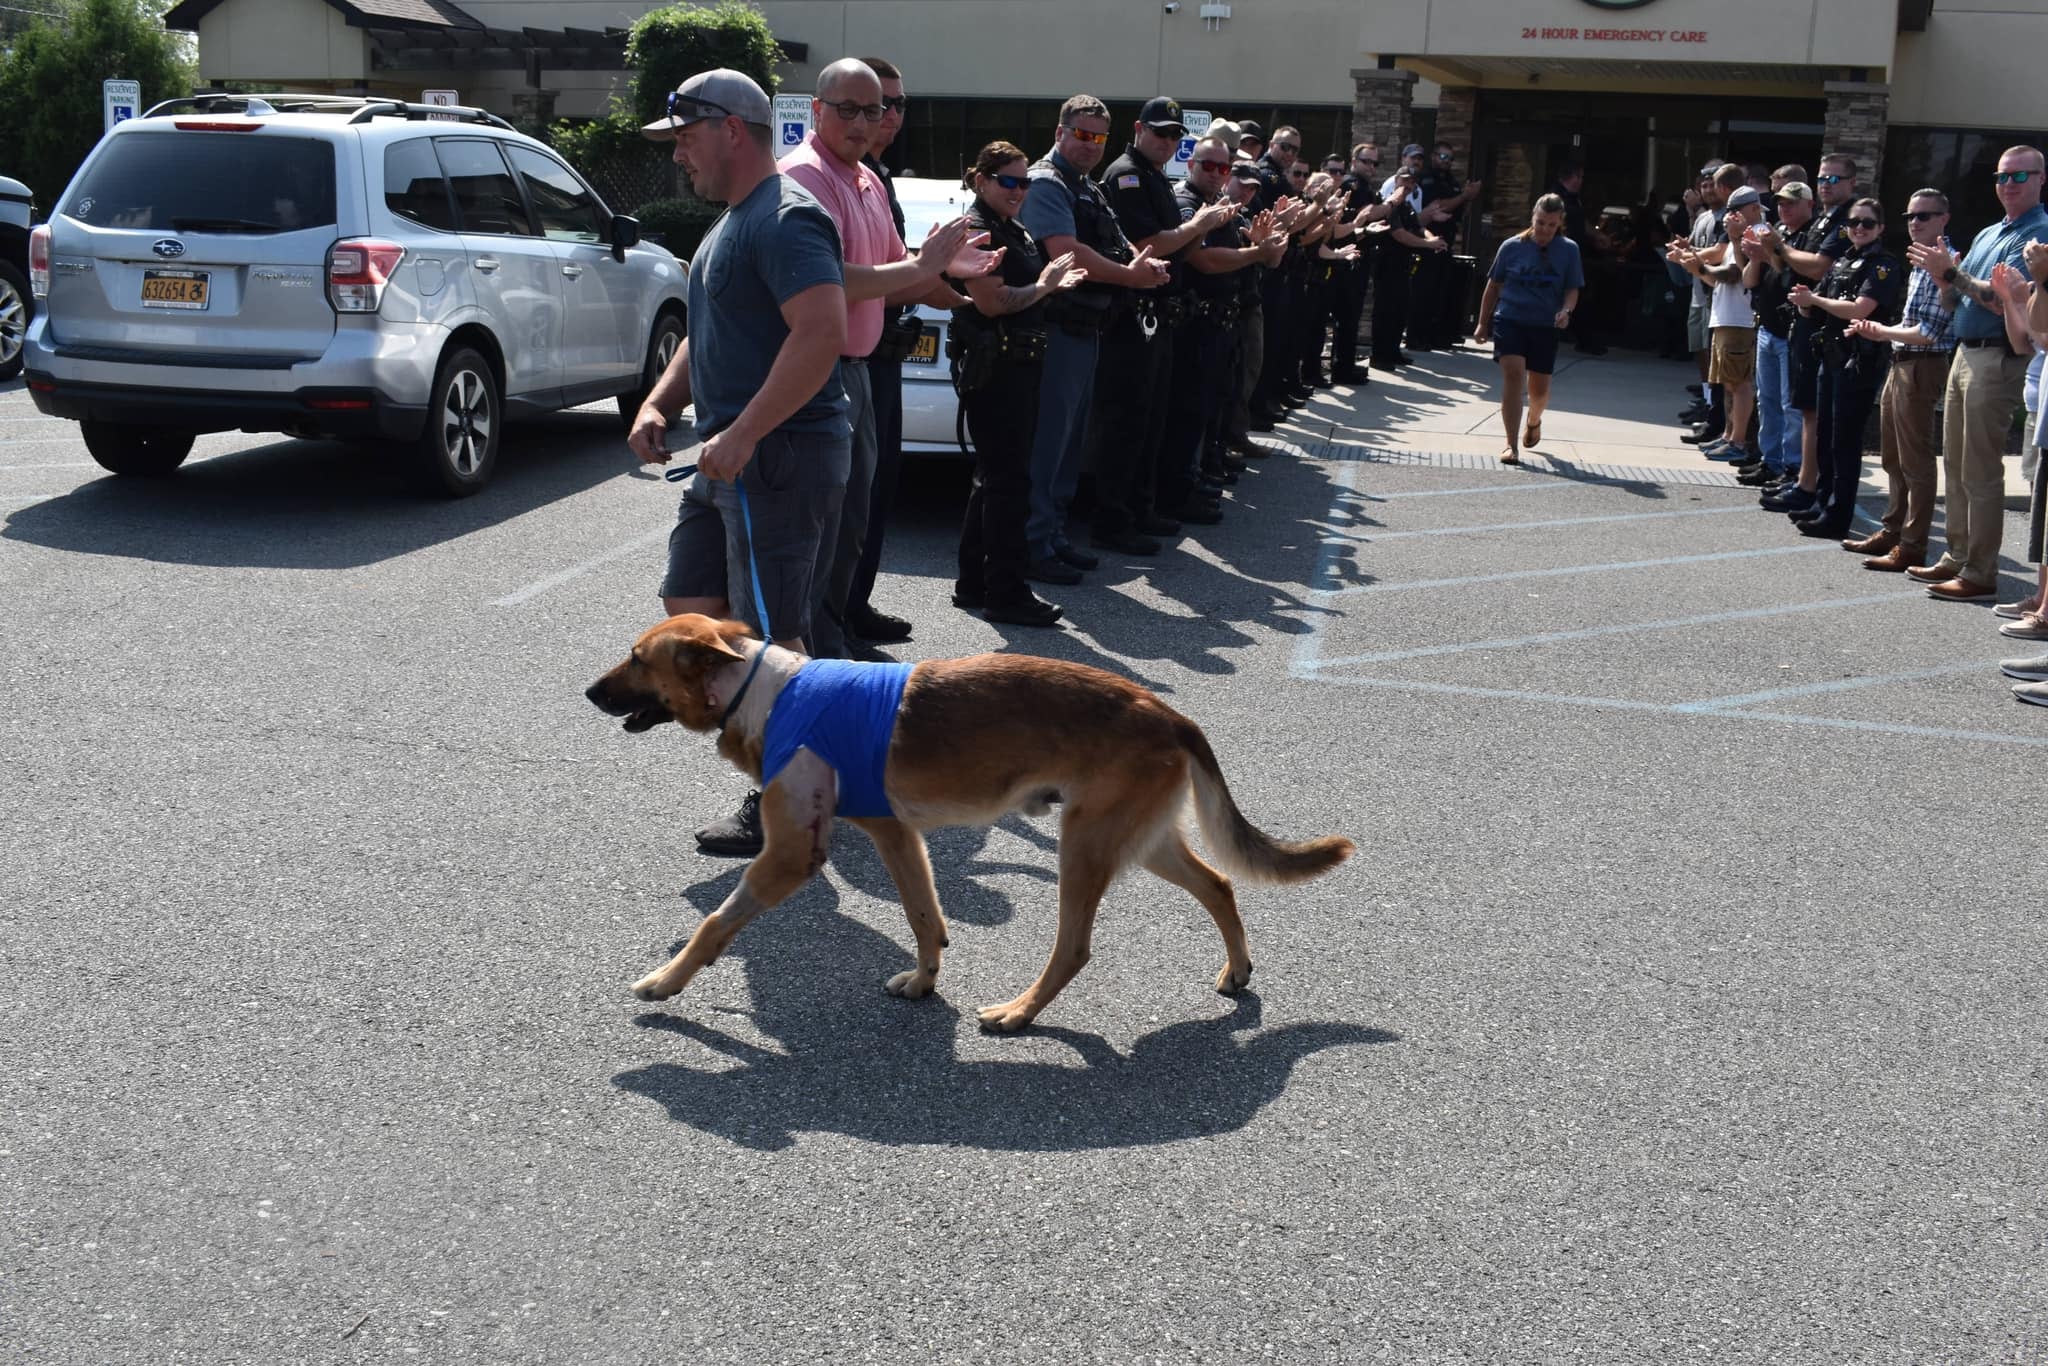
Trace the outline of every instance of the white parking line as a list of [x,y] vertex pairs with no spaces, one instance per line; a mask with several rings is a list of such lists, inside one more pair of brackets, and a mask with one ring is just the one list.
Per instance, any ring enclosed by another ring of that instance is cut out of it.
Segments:
[[1607,562],[1557,568],[1511,571],[1484,575],[1347,586],[1325,590],[1332,597],[1479,585],[1493,583],[1703,563],[1707,562],[1811,553],[1834,548],[1829,545],[1802,544],[1794,546],[1700,554],[1621,562]]
[[1515,484],[1432,490],[1398,492],[1383,494],[1366,493],[1362,496],[1369,501],[1380,502],[1418,498],[1562,491],[1574,488],[1600,487],[1591,481],[1561,482],[1525,482]]
[[1997,669],[1997,659],[1950,664],[1931,668],[1880,675],[1867,675],[1744,694],[1709,698],[1677,705],[1674,710],[1685,713],[1707,713],[1747,707],[1758,704],[1861,689],[1893,683],[1979,672],[1993,675]]
[[1882,594],[1769,607],[1742,609],[1643,622],[1613,624],[1573,630],[1352,655],[1323,660],[1314,667],[1323,669],[1363,664],[1375,664],[1480,651],[1533,647],[1606,636],[1625,635],[1641,632],[1682,629],[1731,622],[1821,611],[1840,610],[1924,597],[1924,591],[1916,588],[1910,592],[1894,591]]
[[506,607],[517,606],[602,565],[666,540],[672,529],[668,526],[663,526],[599,555],[537,581],[493,602],[493,606]]
[[1665,519],[1743,514],[1755,516],[1758,508],[1746,503],[1742,506],[1580,517],[1532,521],[1482,524],[1376,534],[1365,538],[1375,543],[1413,538],[1562,527]]

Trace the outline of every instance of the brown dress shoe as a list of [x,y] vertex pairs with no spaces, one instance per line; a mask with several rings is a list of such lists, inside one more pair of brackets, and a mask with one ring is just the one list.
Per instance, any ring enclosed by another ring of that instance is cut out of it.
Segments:
[[1983,600],[1995,597],[1997,592],[1996,586],[1979,584],[1956,576],[1926,589],[1928,596],[1945,600],[1962,602]]
[[1920,567],[1924,561],[1924,552],[1911,552],[1901,547],[1894,546],[1883,554],[1864,559],[1862,564],[1865,569],[1874,571],[1896,573],[1904,571],[1909,572]]
[[1933,565],[1906,570],[1911,577],[1924,583],[1932,584],[1947,581],[1955,576],[1960,566],[1944,556]]
[[1870,556],[1881,556],[1892,550],[1897,544],[1896,538],[1888,531],[1881,530],[1869,537],[1857,539],[1844,539],[1841,543],[1845,551]]

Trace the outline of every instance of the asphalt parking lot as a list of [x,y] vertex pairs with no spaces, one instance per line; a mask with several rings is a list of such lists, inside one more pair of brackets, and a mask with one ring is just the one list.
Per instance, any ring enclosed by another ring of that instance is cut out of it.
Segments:
[[16,385],[0,386],[0,569],[9,647],[0,837],[10,852],[0,1117],[0,1343],[31,1362],[537,1361],[2048,1362],[2042,874],[2035,835],[2048,712],[2015,704],[1991,662],[2017,652],[1983,608],[1935,603],[1713,484],[1580,478],[1388,459],[1355,445],[1297,447],[1244,476],[1228,521],[1155,562],[1119,561],[1065,591],[1072,630],[999,629],[945,606],[962,469],[919,464],[876,599],[919,626],[905,659],[1013,647],[1099,664],[1145,682],[1206,728],[1247,816],[1274,835],[1349,834],[1360,856],[1306,887],[1239,889],[1257,973],[1238,999],[1212,993],[1221,945],[1198,905],[1155,879],[1122,882],[1102,908],[1092,963],[1028,1033],[983,1037],[972,1012],[1028,983],[1052,942],[1053,822],[1021,819],[931,840],[954,941],[937,997],[907,1004],[880,990],[909,961],[909,931],[873,851],[843,829],[827,876],[757,923],[681,997],[650,1010],[625,991],[733,887],[741,865],[697,856],[688,833],[743,791],[701,738],[625,734],[580,696],[649,621],[674,489],[632,470],[609,410],[570,411],[507,433],[496,483],[466,502],[421,502],[375,451],[241,435],[208,437],[172,480],[113,480]]

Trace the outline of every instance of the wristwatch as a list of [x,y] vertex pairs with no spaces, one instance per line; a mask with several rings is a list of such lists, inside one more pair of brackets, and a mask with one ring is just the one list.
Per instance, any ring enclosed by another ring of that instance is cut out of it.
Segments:
[[1952,265],[1942,274],[1941,279],[1944,284],[1952,285],[1956,282],[1959,272],[1959,267]]

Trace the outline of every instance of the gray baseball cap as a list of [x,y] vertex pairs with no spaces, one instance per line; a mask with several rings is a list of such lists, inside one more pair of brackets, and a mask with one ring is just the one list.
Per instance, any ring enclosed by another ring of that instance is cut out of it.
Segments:
[[687,125],[706,119],[734,116],[746,123],[766,127],[772,124],[771,103],[768,96],[754,80],[742,72],[721,68],[699,73],[685,80],[668,98],[666,116],[642,126],[643,135],[652,140],[668,140]]
[[1726,202],[1729,209],[1738,209],[1762,203],[1763,196],[1752,187],[1744,186],[1734,191]]

